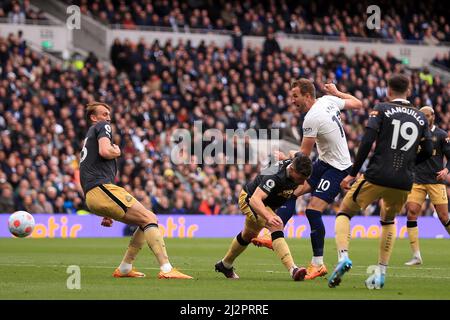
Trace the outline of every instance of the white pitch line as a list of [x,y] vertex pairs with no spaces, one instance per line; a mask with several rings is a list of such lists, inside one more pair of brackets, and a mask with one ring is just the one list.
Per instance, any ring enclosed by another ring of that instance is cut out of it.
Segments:
[[[450,276],[441,276],[419,275],[404,275],[388,274],[388,277],[397,278],[410,278],[433,279],[450,279]],[[10,264],[0,263],[0,266],[5,266],[18,267],[16,266],[25,267],[37,267],[35,268],[52,267],[67,268],[69,265],[57,265],[45,264],[41,265],[29,264]],[[116,267],[97,265],[80,265],[80,268],[106,269],[113,269]],[[184,271],[190,271],[211,272],[213,269],[191,269],[183,268]],[[265,271],[252,271],[258,273],[287,273],[280,271],[272,271],[269,270]],[[350,272],[349,275],[360,276],[366,276],[369,274],[364,273],[360,273]],[[151,267],[143,267],[139,269],[148,270],[159,270],[159,268]],[[358,267],[363,268],[363,265]]]

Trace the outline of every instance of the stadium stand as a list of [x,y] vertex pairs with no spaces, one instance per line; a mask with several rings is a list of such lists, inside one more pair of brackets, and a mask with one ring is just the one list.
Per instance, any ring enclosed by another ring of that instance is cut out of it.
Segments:
[[376,1],[383,13],[379,30],[366,28],[367,17],[366,8],[372,4],[369,0],[337,2],[330,4],[325,1],[298,1],[282,0],[258,1],[252,0],[236,1],[179,1],[157,0],[136,1],[112,0],[103,1],[97,0],[74,0],[66,2],[80,6],[82,12],[93,16],[103,23],[127,29],[135,29],[142,26],[170,28],[175,31],[182,31],[195,29],[218,30],[239,30],[245,35],[266,35],[271,30],[276,32],[319,36],[334,37],[345,41],[352,38],[371,38],[391,42],[401,42],[408,41],[429,44],[438,44],[442,42],[450,42],[449,10],[443,1],[432,0],[425,3],[421,1],[409,1],[406,7],[403,1]]
[[0,21],[5,20],[9,23],[19,24],[32,23],[38,21],[43,21],[47,19],[42,11],[33,9],[30,5],[30,0],[8,0],[6,1],[1,1],[0,6]]
[[[404,67],[394,56],[379,57],[375,53],[361,52],[349,57],[343,48],[339,51],[323,51],[316,55],[307,55],[300,50],[280,49],[275,40],[261,48],[241,47],[231,44],[224,47],[202,44],[194,48],[190,43],[164,44],[115,40],[111,50],[112,67],[108,68],[92,54],[82,64],[54,63],[30,48],[20,36],[12,35],[0,38],[0,183],[2,192],[0,196],[0,213],[23,209],[33,213],[41,212],[74,213],[83,209],[82,193],[78,184],[78,158],[87,125],[84,115],[84,104],[94,100],[105,101],[113,107],[113,126],[118,144],[124,152],[119,162],[120,173],[117,183],[130,191],[147,207],[158,213],[238,214],[237,197],[243,183],[259,172],[261,166],[243,165],[175,165],[169,160],[172,132],[181,126],[192,131],[192,121],[202,120],[205,128],[278,128],[293,140],[297,139],[292,132],[300,132],[301,119],[297,111],[286,104],[290,79],[297,77],[308,77],[315,80],[321,96],[320,85],[327,81],[334,81],[340,89],[351,92],[364,101],[365,110],[358,113],[344,114],[343,119],[353,157],[370,108],[386,94],[386,79],[390,73],[402,71]],[[448,131],[450,123],[450,85],[423,70],[410,73],[413,86],[411,99],[416,106],[431,105],[435,107],[437,124]],[[376,207],[368,209],[367,214],[376,212]]]

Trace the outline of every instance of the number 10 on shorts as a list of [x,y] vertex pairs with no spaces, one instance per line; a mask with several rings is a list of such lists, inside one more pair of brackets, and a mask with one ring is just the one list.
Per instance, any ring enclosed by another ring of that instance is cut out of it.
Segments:
[[318,189],[323,191],[327,191],[329,189],[330,185],[330,181],[322,179],[321,179],[319,184],[317,188]]

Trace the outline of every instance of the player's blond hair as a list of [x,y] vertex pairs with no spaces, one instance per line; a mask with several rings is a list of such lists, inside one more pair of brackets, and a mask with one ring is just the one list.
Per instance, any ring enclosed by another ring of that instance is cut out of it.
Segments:
[[421,108],[418,110],[422,112],[426,110],[431,111],[432,114],[434,114],[434,109],[430,106],[425,106]]
[[111,111],[111,107],[107,104],[102,102],[93,101],[95,102],[88,103],[86,106],[86,118],[89,124],[91,123],[91,121],[90,116],[96,112],[98,106],[103,106],[109,110],[110,111]]

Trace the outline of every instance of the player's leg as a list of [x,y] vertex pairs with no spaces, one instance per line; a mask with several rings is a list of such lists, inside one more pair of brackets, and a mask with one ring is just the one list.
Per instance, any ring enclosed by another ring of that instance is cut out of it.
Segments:
[[347,171],[341,171],[319,160],[319,164],[314,167],[312,176],[308,181],[313,191],[311,199],[305,212],[309,222],[311,232],[310,234],[313,256],[310,264],[308,268],[308,274],[306,279],[312,279],[327,274],[327,270],[323,260],[323,256],[325,239],[325,227],[323,223],[322,216],[323,211],[332,203],[341,190],[340,183],[347,175]]
[[339,285],[345,273],[350,270],[352,266],[352,262],[349,257],[350,227],[350,221],[352,217],[362,209],[364,209],[372,202],[381,196],[381,191],[377,186],[373,185],[364,179],[362,175],[354,184],[344,197],[336,217],[335,226],[335,238],[338,256],[338,263],[335,268],[329,279],[328,284],[330,288],[334,288],[335,286]]
[[143,232],[140,228],[136,228],[136,229],[131,238],[126,252],[119,266],[112,275],[116,277],[120,277],[124,275],[131,276],[135,275],[136,277],[145,274],[140,273],[133,269],[133,264],[138,254],[142,248],[146,241]]
[[393,250],[397,234],[395,233],[397,232],[394,220],[396,215],[400,212],[405,202],[406,202],[409,191],[390,188],[384,188],[382,196],[383,202],[381,209],[381,226],[382,228],[379,245],[378,270],[375,270],[375,274],[370,277],[366,280],[366,286],[370,289],[381,289],[384,285],[384,281],[389,263],[390,258]]
[[447,232],[450,234],[450,221],[448,211],[448,200],[446,186],[443,184],[430,184],[426,186],[431,200],[433,204],[440,220]]
[[[298,267],[295,263],[288,245],[285,239],[283,229],[284,229],[284,225],[279,227],[270,227],[268,228],[271,234],[272,243],[273,249],[276,254],[290,274],[292,278],[296,281],[302,281],[305,277],[306,273],[306,269],[302,267]],[[266,208],[274,215],[277,215],[270,208]],[[260,219],[260,217],[257,218]]]
[[420,252],[419,243],[419,230],[417,222],[418,218],[420,214],[422,205],[425,199],[427,192],[426,187],[422,184],[414,184],[412,189],[409,195],[408,194],[407,202],[405,206],[407,211],[407,224],[408,236],[412,253],[413,255],[412,259],[405,263],[405,265],[418,265],[422,264],[422,260]]
[[164,240],[158,227],[157,218],[154,213],[147,209],[124,189],[112,184],[104,184],[99,187],[103,193],[107,195],[110,200],[117,205],[110,207],[106,212],[111,218],[125,223],[139,226],[143,233],[144,238],[150,248],[158,261],[161,271],[158,275],[159,278],[181,278],[186,279],[191,277],[184,274],[172,267],[168,257]]
[[143,232],[144,237],[147,244],[155,256],[160,266],[160,273],[158,274],[158,278],[163,279],[175,278],[180,279],[190,279],[193,278],[180,272],[171,265],[167,252],[165,242],[159,229],[156,215],[152,212],[146,209],[140,202],[136,201],[127,211],[122,220],[125,223],[138,225]]
[[325,227],[322,218],[322,213],[328,206],[329,202],[315,196],[313,196],[310,201],[305,212],[307,218],[310,226],[310,238],[313,254],[310,264],[308,267],[308,273],[305,279],[313,279],[320,276],[327,274],[327,270],[323,260],[324,245],[325,235]]
[[[136,200],[130,195],[125,195],[122,191],[123,189],[113,185],[107,184],[109,185],[102,185],[92,189],[86,194],[86,203],[90,211],[98,215],[111,218],[118,221],[122,221],[126,211]],[[144,274],[133,269],[132,265],[140,249],[145,241],[142,230],[138,228],[131,238],[129,246],[119,267],[114,271],[113,276],[116,277],[144,277]]]
[[263,219],[257,219],[255,215],[246,201],[247,195],[246,191],[241,191],[239,198],[239,207],[241,211],[246,217],[244,228],[232,241],[228,250],[223,258],[215,264],[215,270],[224,274],[228,278],[236,279],[240,277],[234,272],[233,264],[236,258],[245,251],[252,239],[257,237],[259,233],[264,226],[265,222]]
[[[276,211],[276,214],[283,220],[283,224],[285,227],[287,223],[292,217],[296,212],[295,208],[296,206],[296,202],[297,198],[291,198],[281,207]],[[255,246],[261,247],[265,247],[269,249],[273,250],[272,241],[269,233],[268,235],[253,238],[251,241]]]

